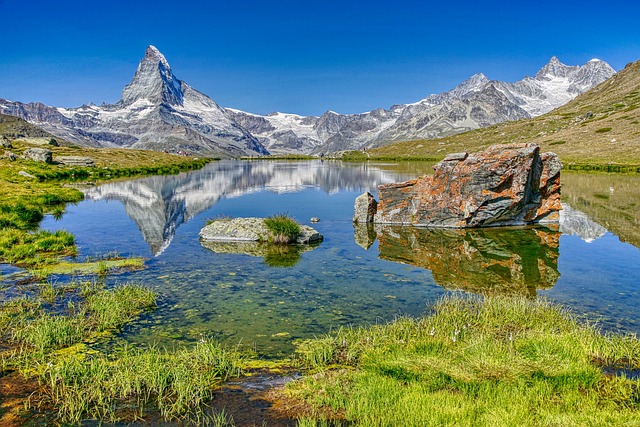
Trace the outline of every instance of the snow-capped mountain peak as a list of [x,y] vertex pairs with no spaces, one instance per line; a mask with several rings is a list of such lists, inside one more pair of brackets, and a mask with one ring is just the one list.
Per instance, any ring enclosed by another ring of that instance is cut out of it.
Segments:
[[482,73],[477,73],[472,76],[461,83],[448,93],[454,95],[458,97],[462,97],[472,92],[477,92],[483,89],[490,80]]
[[550,80],[554,78],[563,77],[561,78],[567,77],[573,73],[574,73],[581,67],[577,66],[569,66],[564,64],[554,55],[545,66],[542,67],[538,72],[535,77],[536,80]]
[[145,51],[145,55],[140,63],[132,81],[124,88],[120,104],[124,106],[130,105],[139,100],[144,99],[155,104],[166,103],[170,105],[182,105],[184,96],[182,88],[182,82],[175,77],[172,72],[169,63],[161,52],[153,46],[149,46]]
[[234,157],[249,155],[260,155],[269,153],[256,138],[230,117],[228,113],[207,96],[194,89],[174,75],[166,58],[155,46],[148,46],[132,80],[123,90],[121,99],[117,104],[85,105],[78,108],[62,108],[40,107],[16,103],[4,105],[0,99],[0,112],[21,112],[27,120],[36,122],[55,135],[81,145],[102,146],[117,146],[131,148],[150,149],[184,153],[194,152],[209,155]]
[[170,69],[168,62],[162,53],[154,46],[150,45],[145,51],[145,55],[143,61],[159,62],[163,64],[167,69]]
[[447,92],[431,95],[417,102],[406,104],[398,104],[386,109],[376,109],[365,113],[342,115],[329,110],[320,116],[297,117],[285,121],[277,114],[261,116],[228,109],[234,118],[252,133],[270,150],[319,153],[379,146],[394,141],[440,137],[505,121],[528,118],[542,114],[560,106],[612,76],[615,72],[605,61],[593,60],[582,66],[567,66],[554,55],[534,78],[528,77],[513,83],[491,80],[482,73],[477,73]]

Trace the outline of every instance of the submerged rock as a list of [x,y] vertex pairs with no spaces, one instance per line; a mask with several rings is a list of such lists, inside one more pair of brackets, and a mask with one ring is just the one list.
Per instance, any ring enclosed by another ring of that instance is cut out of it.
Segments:
[[[224,219],[214,220],[203,228],[199,233],[201,240],[207,241],[228,242],[267,242],[269,239],[270,232],[264,223],[264,218],[235,218],[233,219]],[[300,233],[296,239],[295,244],[308,244],[323,241],[323,236],[311,227],[304,225],[300,225]]]
[[[560,207],[560,172],[562,165],[555,153],[539,153],[539,146],[534,144],[516,144],[506,145],[496,144],[482,152],[470,154],[458,153],[450,155],[434,166],[435,174],[403,182],[382,185],[378,187],[380,199],[372,222],[383,224],[403,224],[421,226],[454,228],[519,225],[541,222],[558,222]],[[362,195],[356,201],[355,209],[360,220],[363,216]]]

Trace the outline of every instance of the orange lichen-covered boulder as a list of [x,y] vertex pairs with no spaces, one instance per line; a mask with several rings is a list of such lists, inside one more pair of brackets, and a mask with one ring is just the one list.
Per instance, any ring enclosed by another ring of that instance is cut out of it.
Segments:
[[560,172],[562,165],[555,153],[539,153],[539,146],[534,144],[518,144],[504,145],[498,144],[490,147],[484,151],[472,154],[458,153],[450,155],[434,166],[435,174],[400,183],[385,184],[378,187],[379,200],[373,223],[404,224],[420,226],[459,228],[491,226],[523,225],[540,222],[557,222],[559,218],[560,202]]

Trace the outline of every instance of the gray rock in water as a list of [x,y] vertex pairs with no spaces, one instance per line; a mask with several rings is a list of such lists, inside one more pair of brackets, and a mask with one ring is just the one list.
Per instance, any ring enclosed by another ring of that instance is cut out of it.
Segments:
[[366,192],[356,198],[354,206],[354,213],[353,222],[361,224],[366,223],[372,222],[377,211],[377,206],[378,204],[373,195],[368,192]]
[[60,163],[69,166],[90,167],[95,166],[94,160],[90,157],[76,156],[56,156],[55,160]]
[[31,148],[24,151],[24,155],[28,160],[32,160],[38,162],[42,162],[50,164],[52,163],[52,151],[47,149],[39,148]]
[[[233,219],[222,219],[213,221],[202,229],[199,234],[201,239],[205,241],[232,242],[268,242],[270,235],[270,231],[264,223],[264,218],[235,218]],[[300,225],[300,233],[296,239],[295,244],[308,244],[323,241],[323,236],[310,226]]]

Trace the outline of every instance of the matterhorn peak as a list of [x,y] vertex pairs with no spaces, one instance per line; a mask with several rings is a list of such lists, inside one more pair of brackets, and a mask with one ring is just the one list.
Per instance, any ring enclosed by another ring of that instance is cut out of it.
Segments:
[[142,61],[148,61],[162,63],[166,68],[171,69],[166,59],[162,53],[153,45],[149,45],[145,51],[145,55]]
[[144,58],[140,62],[136,72],[132,81],[124,89],[120,103],[123,105],[130,105],[140,100],[145,100],[153,104],[157,104],[166,103],[172,105],[182,105],[183,99],[182,82],[175,77],[172,72],[169,63],[161,52],[155,46],[151,45],[146,49]]

